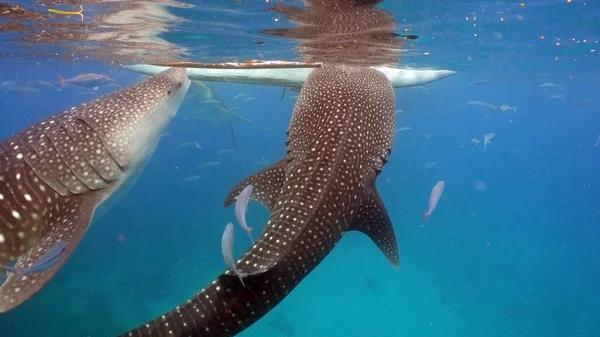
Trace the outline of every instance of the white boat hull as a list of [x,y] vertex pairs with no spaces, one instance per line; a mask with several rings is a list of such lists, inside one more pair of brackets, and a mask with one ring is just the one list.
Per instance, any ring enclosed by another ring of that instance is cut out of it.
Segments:
[[[189,80],[200,81],[243,83],[298,88],[302,87],[312,69],[321,65],[317,63],[312,63],[277,61],[250,61],[248,62],[206,63],[181,62],[161,65],[138,64],[125,66],[128,70],[148,75],[153,75],[161,72],[171,67],[187,67]],[[406,69],[381,66],[382,67],[373,67],[386,75],[394,88],[417,86],[437,81],[456,74],[457,71],[429,69]]]

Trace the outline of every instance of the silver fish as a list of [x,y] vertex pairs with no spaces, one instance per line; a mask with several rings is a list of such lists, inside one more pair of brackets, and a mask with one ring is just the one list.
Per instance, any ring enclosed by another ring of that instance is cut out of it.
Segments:
[[245,230],[254,245],[254,241],[252,238],[252,228],[247,226],[245,216],[246,216],[247,206],[252,194],[253,190],[253,185],[247,185],[236,198],[235,209],[236,218],[241,226]]
[[236,96],[232,99],[235,100],[248,96],[248,94],[246,93],[240,93],[236,95]]
[[220,162],[212,161],[210,162],[206,162],[198,166],[198,168],[202,168],[218,166],[222,164]]
[[235,151],[234,149],[224,148],[216,151],[217,154],[220,155],[224,155],[234,153]]
[[204,104],[221,104],[221,101],[214,99],[208,99],[210,100],[205,100],[200,103]]
[[542,83],[538,86],[541,88],[559,88],[562,86],[549,82],[544,82],[546,83]]
[[186,68],[175,68],[167,70],[140,83],[58,113],[27,128],[0,143],[0,265],[4,265],[18,258],[15,268],[26,268],[34,263],[58,241],[64,241],[67,245],[58,262],[47,270],[20,278],[10,275],[0,287],[0,312],[5,312],[23,303],[40,290],[55,274],[73,252],[86,232],[99,205],[103,203],[121,187],[129,187],[152,154],[164,130],[177,112],[189,85]]
[[189,148],[202,149],[202,146],[197,142],[192,141],[188,142],[181,143],[179,147],[182,148]]
[[243,277],[247,275],[241,273],[237,268],[233,256],[234,234],[234,228],[233,223],[229,222],[226,227],[223,233],[222,238],[222,255],[230,270],[234,272],[238,277],[244,287],[246,286],[243,281]]
[[71,84],[77,86],[89,88],[96,88],[100,86],[108,84],[114,81],[114,79],[106,75],[93,73],[86,73],[77,75],[69,79],[65,79],[59,75],[58,76],[60,84],[60,87],[64,87],[67,84]]
[[427,221],[432,213],[436,207],[442,194],[443,190],[445,186],[445,182],[444,181],[440,181],[436,183],[431,192],[429,202],[429,206],[428,211],[423,214],[423,224]]
[[194,183],[199,181],[202,177],[198,175],[192,175],[194,176],[190,176],[182,180],[182,183]]

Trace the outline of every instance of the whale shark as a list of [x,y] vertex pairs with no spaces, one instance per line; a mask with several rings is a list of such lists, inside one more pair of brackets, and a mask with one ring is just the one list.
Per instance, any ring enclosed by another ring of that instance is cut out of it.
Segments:
[[297,100],[287,134],[285,157],[278,162],[244,179],[234,187],[225,199],[224,206],[231,205],[242,190],[249,185],[254,185],[252,198],[262,203],[270,212],[270,217],[263,232],[252,247],[234,264],[238,274],[230,270],[224,272],[194,296],[174,309],[120,336],[208,336],[212,337],[233,336],[246,329],[276,306],[313,270],[321,263],[348,231],[360,231],[369,237],[393,266],[399,266],[400,261],[394,228],[376,187],[376,179],[389,159],[394,138],[395,106],[394,90],[385,74],[373,68],[325,64],[309,74]]
[[25,275],[10,274],[0,287],[0,312],[6,312],[20,305],[36,294],[57,272],[73,252],[86,232],[98,207],[121,187],[151,156],[164,130],[176,113],[191,83],[184,68],[173,68],[162,72],[140,83],[71,108],[36,123],[0,143],[0,266],[4,266],[16,260],[16,269],[26,269],[32,266],[59,242],[64,242],[65,246],[58,261],[46,270]]

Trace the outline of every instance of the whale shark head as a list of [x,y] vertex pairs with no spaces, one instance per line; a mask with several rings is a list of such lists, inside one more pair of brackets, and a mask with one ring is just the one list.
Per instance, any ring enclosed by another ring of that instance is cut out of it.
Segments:
[[152,153],[163,131],[178,109],[189,86],[186,69],[168,69],[138,84],[58,113],[27,128],[0,143],[0,267],[17,260],[15,267],[26,269],[32,266],[52,247],[59,241],[66,241],[66,247],[57,263],[47,270],[23,275],[10,274],[0,288],[0,312],[5,312],[19,305],[31,297],[47,283],[71,254],[87,230],[98,205],[108,198],[131,175],[131,171],[143,164]]

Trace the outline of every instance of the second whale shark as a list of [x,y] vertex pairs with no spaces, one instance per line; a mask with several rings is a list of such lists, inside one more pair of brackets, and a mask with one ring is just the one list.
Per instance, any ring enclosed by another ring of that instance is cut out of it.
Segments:
[[389,216],[376,188],[376,179],[390,156],[394,137],[395,97],[392,85],[383,73],[373,68],[338,65],[323,65],[310,73],[299,95],[287,133],[287,154],[281,161],[247,178],[234,187],[224,202],[226,206],[234,202],[234,198],[248,185],[254,185],[253,198],[265,205],[272,213],[263,233],[256,242],[235,265],[244,283],[229,269],[193,297],[173,310],[121,336],[143,336],[210,337],[233,336],[246,329],[276,306],[331,252],[347,231],[359,231],[367,234],[394,266],[400,265],[395,233]]
[[[0,312],[6,312],[25,302],[45,285],[61,267],[77,246],[89,227],[96,209],[144,165],[152,154],[164,130],[176,113],[184,98],[190,83],[185,69],[173,68],[162,72],[140,83],[72,108],[45,119],[29,127],[0,143],[0,266],[4,266],[17,259],[16,265],[9,268],[20,272],[10,274],[0,287]],[[52,261],[46,270],[37,270],[41,260]],[[63,245],[61,251],[55,254],[58,245]],[[37,272],[22,273],[30,268]]]

